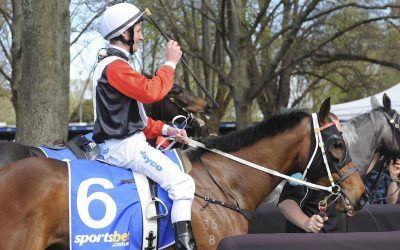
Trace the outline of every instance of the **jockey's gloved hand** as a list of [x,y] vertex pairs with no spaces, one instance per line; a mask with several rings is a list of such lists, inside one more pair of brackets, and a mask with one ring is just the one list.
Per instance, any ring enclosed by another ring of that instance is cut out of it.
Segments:
[[171,62],[176,65],[177,64],[178,64],[181,58],[182,54],[182,52],[178,42],[177,42],[173,40],[169,40],[167,43],[165,56],[167,62]]
[[186,143],[185,137],[186,139],[187,137],[187,133],[185,129],[178,129],[174,127],[170,126],[169,126],[167,131],[167,135],[173,137],[175,137],[178,142],[181,143]]

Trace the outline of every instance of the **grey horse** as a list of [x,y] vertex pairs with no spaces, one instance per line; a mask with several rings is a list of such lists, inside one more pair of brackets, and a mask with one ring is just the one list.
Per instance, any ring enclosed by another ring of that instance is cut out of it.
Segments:
[[396,110],[392,109],[390,98],[384,93],[383,100],[383,107],[379,105],[378,100],[373,96],[371,99],[372,110],[369,112],[358,116],[345,123],[343,127],[343,137],[349,149],[351,157],[358,168],[361,175],[364,176],[374,165],[374,160],[380,157],[376,156],[383,155],[394,158],[400,156],[400,129],[394,126],[400,123],[400,118]]
[[[354,163],[359,170],[361,176],[365,176],[372,168],[380,155],[385,155],[394,158],[400,156],[400,129],[395,127],[395,123],[400,124],[400,117],[396,110],[392,109],[390,99],[385,93],[383,96],[383,106],[381,106],[375,96],[371,96],[371,103],[372,109],[371,111],[360,115],[343,124],[343,137],[349,150],[350,155]],[[283,182],[267,197],[266,202],[276,204],[278,201],[280,193],[283,187]],[[394,123],[390,123],[390,119],[394,121]]]

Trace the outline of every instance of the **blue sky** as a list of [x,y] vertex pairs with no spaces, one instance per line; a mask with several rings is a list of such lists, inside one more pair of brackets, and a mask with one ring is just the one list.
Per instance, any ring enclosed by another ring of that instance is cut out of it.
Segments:
[[86,79],[88,76],[96,61],[96,57],[98,50],[106,46],[106,42],[101,36],[98,32],[92,31],[88,31],[83,34],[79,41],[70,47],[70,56],[71,60],[70,69],[70,76],[71,80],[76,79]]

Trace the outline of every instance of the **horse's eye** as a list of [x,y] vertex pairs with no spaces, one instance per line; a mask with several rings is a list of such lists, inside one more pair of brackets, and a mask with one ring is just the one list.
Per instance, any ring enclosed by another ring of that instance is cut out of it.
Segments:
[[335,142],[334,144],[334,148],[337,149],[343,150],[344,149],[344,145],[343,144],[339,142]]

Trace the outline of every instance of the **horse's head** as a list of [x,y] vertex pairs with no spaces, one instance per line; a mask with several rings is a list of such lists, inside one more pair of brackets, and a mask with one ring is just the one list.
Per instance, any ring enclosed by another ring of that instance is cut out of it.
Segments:
[[382,140],[380,144],[379,152],[384,155],[392,157],[400,157],[400,116],[396,110],[392,109],[391,101],[389,97],[384,93],[382,103],[383,101],[383,107],[379,106],[376,99],[371,98],[371,103],[373,108],[373,112],[382,118],[375,122],[382,122],[380,132],[381,130],[381,136]]
[[[311,166],[310,170],[310,175],[307,175],[310,181],[319,183],[319,184],[331,186],[334,185],[334,191],[342,197],[342,201],[338,208],[341,211],[345,211],[349,209],[359,210],[366,203],[367,199],[363,182],[357,169],[354,165],[351,158],[342,135],[342,130],[339,121],[336,116],[330,113],[330,99],[328,98],[322,103],[318,116],[319,130],[321,134],[322,142],[320,141],[320,147],[322,146],[323,150],[319,149]],[[329,177],[331,173],[332,178]]]
[[399,115],[396,110],[392,109],[391,100],[386,94],[383,97],[383,106],[380,105],[378,99],[374,96],[371,97],[371,102],[372,110],[366,113],[361,114],[344,123],[344,137],[352,158],[355,164],[359,169],[361,175],[364,176],[375,164],[380,155],[384,155],[388,157],[396,157],[400,156],[400,129],[395,127],[399,127],[400,119]]
[[174,84],[172,90],[167,94],[167,98],[166,102],[170,102],[169,108],[171,113],[178,115],[182,115],[189,118],[189,121],[194,128],[198,128],[202,127],[206,124],[202,119],[198,117],[198,114],[202,114],[207,115],[211,112],[211,106],[203,99],[194,95],[191,91],[180,86],[181,85]]

